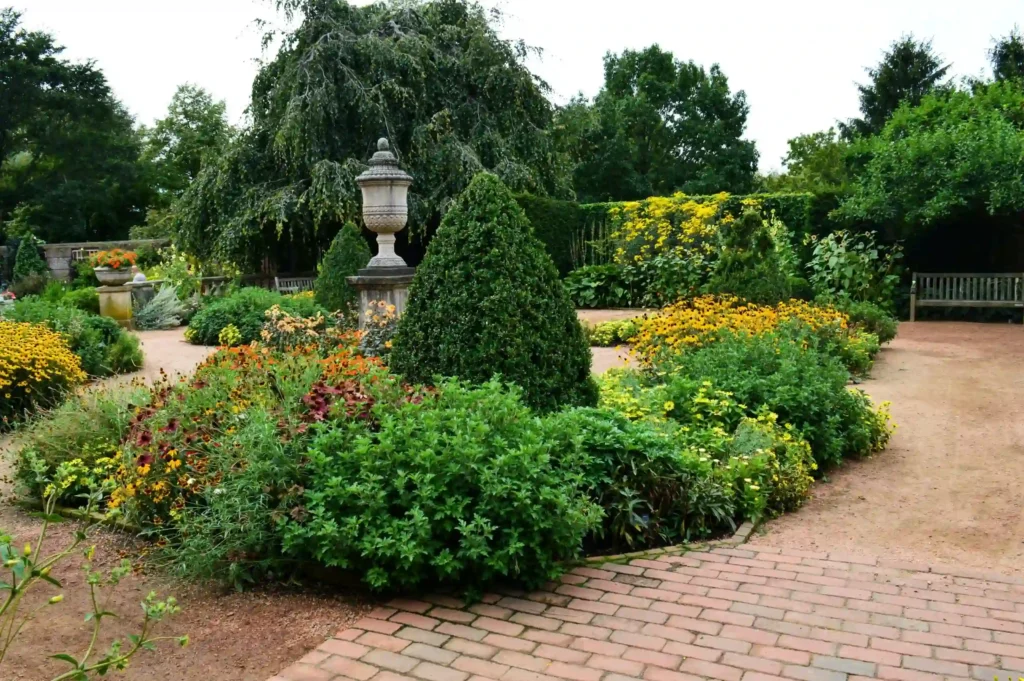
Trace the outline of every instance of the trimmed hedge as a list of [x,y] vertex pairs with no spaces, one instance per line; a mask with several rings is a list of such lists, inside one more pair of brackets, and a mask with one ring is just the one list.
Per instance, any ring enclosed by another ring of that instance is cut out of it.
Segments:
[[[543,243],[562,276],[584,265],[601,264],[605,261],[598,250],[586,244],[611,232],[612,226],[608,217],[610,209],[627,202],[585,204],[520,193],[514,198],[523,209],[532,225],[534,234]],[[744,200],[754,198],[761,202],[763,216],[767,217],[773,211],[794,234],[795,243],[802,244],[804,235],[828,233],[833,229],[827,215],[836,205],[836,197],[828,195],[819,197],[810,193],[767,193],[730,196],[723,204],[723,209],[738,218],[745,212]],[[709,200],[711,196],[691,196],[695,201]]]

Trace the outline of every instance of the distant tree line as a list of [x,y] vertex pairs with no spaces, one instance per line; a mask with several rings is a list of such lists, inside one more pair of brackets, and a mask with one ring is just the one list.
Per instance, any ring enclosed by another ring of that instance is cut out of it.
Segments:
[[403,165],[417,178],[410,197],[410,238],[422,247],[454,199],[480,170],[492,170],[515,192],[583,202],[630,200],[654,195],[765,191],[811,192],[835,197],[834,224],[874,229],[895,239],[927,233],[932,227],[969,217],[1011,215],[1024,208],[1021,160],[1024,147],[1024,42],[1017,28],[991,45],[992,78],[951,81],[949,67],[929,42],[907,35],[891,44],[860,86],[860,116],[790,140],[783,173],[757,174],[758,150],[744,135],[750,108],[744,91],[733,91],[721,68],[682,60],[657,45],[605,55],[603,87],[593,99],[579,94],[563,107],[552,104],[548,86],[525,66],[530,46],[498,36],[499,15],[469,0],[430,0],[353,6],[342,0],[277,0],[294,28],[265,42],[281,46],[265,62],[254,80],[246,125],[236,130],[227,121],[224,104],[193,84],[178,87],[165,117],[148,126],[138,126],[112,92],[96,64],[67,61],[53,35],[23,28],[21,15],[12,9],[0,10],[0,238],[34,234],[45,242],[173,235],[181,248],[202,258],[251,268],[285,250],[320,251],[347,220],[359,220],[359,193],[355,181],[379,136],[388,136]]

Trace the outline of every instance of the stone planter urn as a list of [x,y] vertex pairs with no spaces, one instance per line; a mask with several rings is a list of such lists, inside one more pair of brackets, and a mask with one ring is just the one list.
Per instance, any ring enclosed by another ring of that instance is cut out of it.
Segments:
[[362,213],[365,226],[376,234],[378,252],[356,276],[347,278],[348,282],[360,292],[359,311],[359,325],[362,330],[367,327],[370,306],[382,304],[393,306],[398,317],[404,312],[408,296],[408,290],[415,272],[395,251],[396,234],[406,226],[408,215],[407,196],[413,178],[401,169],[386,138],[381,138],[369,163],[369,169],[355,178],[363,197]]
[[95,267],[94,270],[96,276],[101,285],[106,286],[121,286],[130,281],[132,277],[132,273],[130,268],[121,268],[115,269],[108,267]]

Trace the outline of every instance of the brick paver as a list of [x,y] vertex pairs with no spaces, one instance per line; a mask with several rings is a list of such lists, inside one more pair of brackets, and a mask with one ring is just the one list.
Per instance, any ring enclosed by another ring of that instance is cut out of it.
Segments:
[[468,607],[450,596],[395,600],[381,606],[277,675],[270,681],[487,681],[695,681],[700,678],[721,681],[937,681],[941,679],[1014,680],[1024,672],[1024,579],[944,566],[927,566],[853,556],[745,545],[578,567],[541,591],[493,593]]

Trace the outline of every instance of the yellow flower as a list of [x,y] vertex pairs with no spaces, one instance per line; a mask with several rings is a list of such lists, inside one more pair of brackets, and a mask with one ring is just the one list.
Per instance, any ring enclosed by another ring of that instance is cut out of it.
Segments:
[[673,401],[666,401],[663,406],[665,412],[667,413],[672,411],[675,409],[675,405]]

